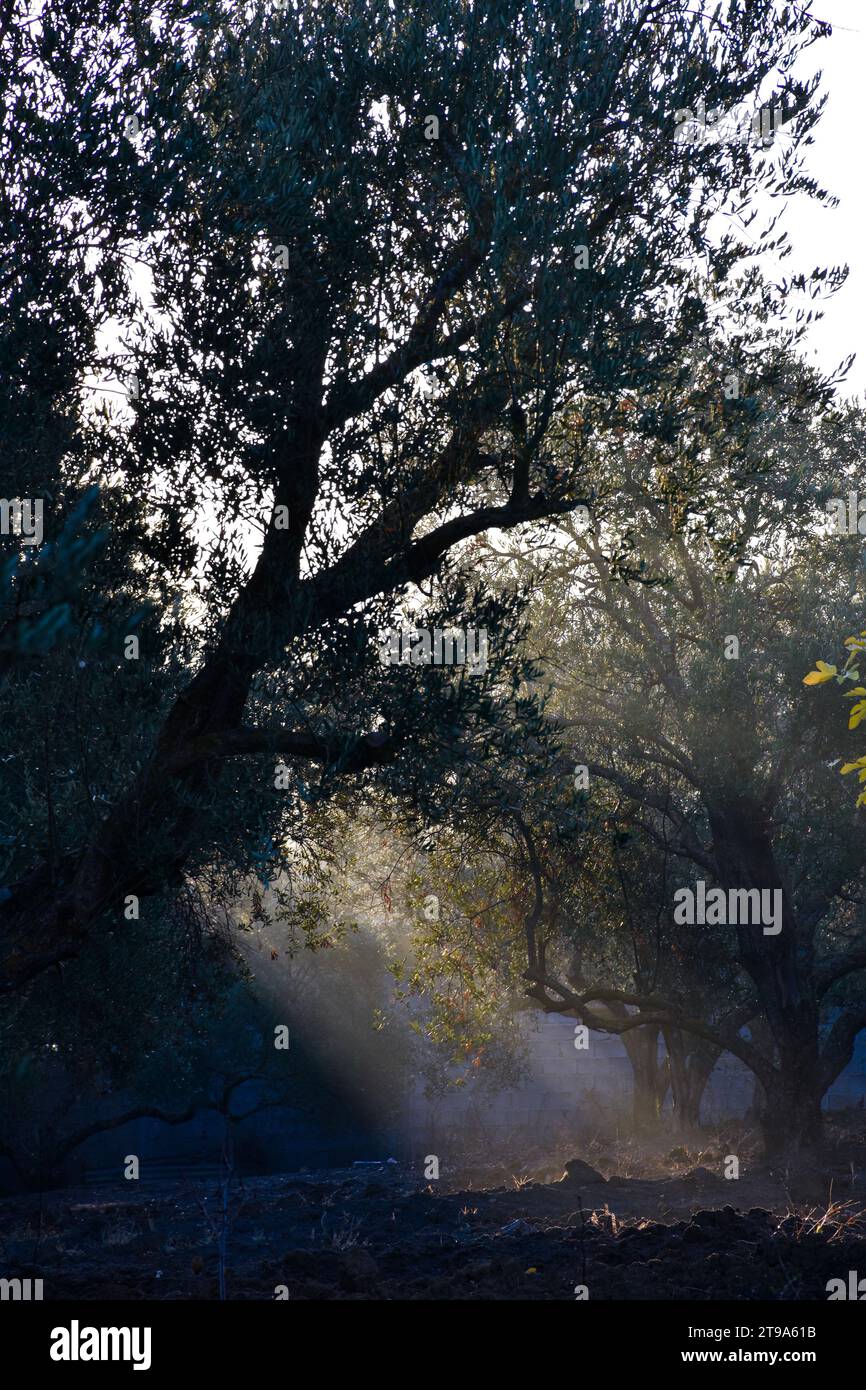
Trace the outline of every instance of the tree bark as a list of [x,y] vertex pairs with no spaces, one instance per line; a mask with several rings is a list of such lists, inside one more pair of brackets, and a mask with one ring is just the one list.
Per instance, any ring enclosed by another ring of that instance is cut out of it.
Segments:
[[[657,1129],[669,1082],[669,1071],[667,1057],[659,1061],[658,1050],[659,1027],[647,1025],[620,1034],[616,1028],[611,1029],[619,1036],[631,1064],[633,1085],[632,1094],[632,1110],[634,1126],[640,1133]],[[596,1011],[600,1019],[607,1017],[613,1020],[629,1018],[629,1010],[622,1001],[611,1000],[599,1005]]]
[[765,1148],[768,1156],[787,1151],[798,1153],[821,1144],[823,1126],[821,1100],[826,1089],[826,1070],[820,1055],[819,1003],[813,973],[798,947],[798,932],[794,911],[775,862],[769,826],[759,806],[749,797],[736,797],[708,806],[721,887],[781,891],[781,930],[776,934],[766,934],[762,923],[738,923],[738,959],[753,981],[776,1048],[777,1060],[776,1075],[761,1120]]
[[678,1132],[684,1135],[691,1135],[700,1128],[700,1109],[703,1095],[710,1076],[721,1053],[720,1049],[703,1040],[687,1038],[680,1029],[667,1028],[662,1030],[669,1061],[673,1119]]
[[767,1097],[760,1119],[765,1156],[769,1158],[802,1154],[820,1147],[824,1136],[824,1125],[822,1108],[823,1088],[812,1080],[812,1058],[807,1055],[798,1060],[791,1059],[780,1075],[778,1083]]
[[632,1066],[633,1082],[633,1121],[637,1132],[651,1132],[659,1126],[662,1108],[669,1082],[668,1058],[659,1059],[658,1050],[659,1029],[651,1027],[636,1029],[620,1036]]

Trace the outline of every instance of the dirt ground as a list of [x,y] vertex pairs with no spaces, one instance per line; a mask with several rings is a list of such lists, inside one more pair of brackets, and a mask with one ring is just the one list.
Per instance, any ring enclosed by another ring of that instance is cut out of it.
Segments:
[[[640,1173],[616,1171],[617,1154],[586,1151],[555,1178],[556,1160],[531,1160],[509,1173],[508,1165],[466,1165],[431,1182],[406,1165],[388,1164],[234,1180],[230,1188],[225,1265],[226,1297],[233,1299],[575,1299],[583,1286],[591,1300],[651,1299],[827,1300],[827,1280],[866,1270],[866,1126],[837,1137],[824,1162],[794,1171],[746,1161],[738,1180],[722,1177],[730,1137],[693,1151],[685,1147],[643,1156]],[[157,1299],[208,1300],[217,1298],[222,1197],[217,1185],[189,1181],[162,1188],[133,1182],[0,1200],[0,1276],[43,1278],[45,1299]]]

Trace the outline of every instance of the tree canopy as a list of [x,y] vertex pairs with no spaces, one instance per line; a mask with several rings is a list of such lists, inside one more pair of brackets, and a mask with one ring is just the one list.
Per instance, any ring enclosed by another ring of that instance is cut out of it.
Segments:
[[[228,5],[50,2],[35,16],[11,0],[0,37],[4,89],[0,381],[6,491],[46,501],[46,538],[63,553],[68,522],[94,483],[100,500],[77,525],[102,545],[68,580],[56,641],[32,643],[2,691],[5,726],[22,728],[7,763],[0,977],[8,990],[81,951],[97,923],[118,924],[125,901],[160,893],[214,862],[268,879],[289,836],[303,838],[309,810],[339,786],[375,780],[410,799],[443,774],[443,750],[458,729],[516,725],[511,667],[522,601],[478,581],[465,542],[567,514],[586,502],[582,438],[555,448],[556,421],[582,392],[610,411],[662,378],[703,315],[686,266],[698,258],[715,280],[777,239],[739,235],[735,221],[758,188],[827,197],[803,172],[798,149],[819,113],[815,83],[794,81],[792,62],[826,27],[795,7],[728,3],[706,17],[678,3],[469,3]],[[427,583],[426,625],[487,628],[494,654],[485,675],[421,675],[377,662],[374,635]],[[748,142],[686,146],[674,139],[677,110],[754,100],[771,83],[798,133],[781,162]],[[54,598],[39,565],[25,556],[10,579],[14,646],[33,623],[51,626]],[[75,710],[45,740],[27,732],[22,697]],[[111,634],[100,652],[80,654],[93,632]],[[288,786],[274,787],[274,758],[289,764]],[[710,234],[716,213],[729,220],[722,235]]]

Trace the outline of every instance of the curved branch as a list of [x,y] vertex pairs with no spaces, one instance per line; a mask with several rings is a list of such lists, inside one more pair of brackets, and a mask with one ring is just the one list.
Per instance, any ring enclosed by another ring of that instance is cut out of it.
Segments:
[[[523,976],[532,983],[525,993],[539,1003],[545,1012],[572,1013],[594,1031],[620,1034],[642,1026],[673,1026],[705,1040],[737,1057],[767,1086],[772,1086],[776,1070],[750,1042],[726,1030],[722,1031],[700,1020],[684,1016],[670,1003],[653,995],[639,995],[628,991],[592,987],[578,994],[551,976],[529,970]],[[620,1019],[600,1016],[586,1006],[592,1002],[620,1002],[638,1008],[639,1012]],[[561,1002],[550,998],[548,989],[558,994]]]
[[242,726],[194,738],[180,750],[168,767],[169,774],[174,775],[210,758],[222,758],[269,753],[316,762],[328,767],[338,767],[340,771],[360,771],[370,767],[394,762],[399,747],[386,730],[373,731],[358,738],[346,735],[321,736],[305,731],[265,727],[258,728]]

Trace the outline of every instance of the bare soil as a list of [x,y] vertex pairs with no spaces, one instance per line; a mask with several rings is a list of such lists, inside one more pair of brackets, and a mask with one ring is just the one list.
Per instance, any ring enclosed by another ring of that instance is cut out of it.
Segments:
[[[703,1150],[704,1161],[692,1167],[688,1149],[676,1149],[645,1164],[652,1176],[622,1176],[577,1158],[558,1181],[542,1170],[543,1180],[502,1167],[456,1171],[430,1183],[403,1164],[334,1169],[232,1181],[230,1189],[225,1266],[228,1299],[291,1299],[458,1300],[574,1299],[582,1285],[592,1300],[652,1299],[827,1300],[827,1280],[866,1270],[866,1133],[836,1146],[825,1162],[795,1170],[752,1164],[736,1181],[723,1178],[723,1153]],[[160,1188],[132,1182],[0,1200],[0,1276],[43,1278],[45,1299],[211,1300],[217,1298],[222,1197],[218,1186],[190,1181]]]

